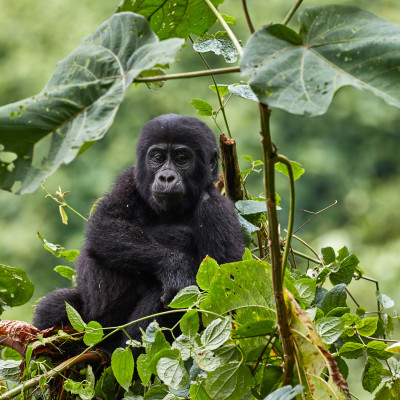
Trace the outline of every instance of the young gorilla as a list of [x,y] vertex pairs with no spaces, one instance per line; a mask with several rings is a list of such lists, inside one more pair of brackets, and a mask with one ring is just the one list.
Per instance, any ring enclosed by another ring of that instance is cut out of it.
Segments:
[[[184,287],[195,284],[195,277],[202,259],[207,255],[216,259],[219,264],[241,260],[244,250],[244,245],[241,228],[232,202],[218,193],[214,187],[218,172],[218,149],[213,132],[203,123],[195,118],[169,114],[157,118],[144,125],[137,147],[137,166],[130,168],[119,176],[112,191],[101,199],[88,223],[86,242],[77,261],[78,284],[76,289],[60,289],[51,293],[38,304],[34,324],[40,329],[68,323],[65,302],[70,304],[79,311],[85,322],[98,321],[104,327],[118,326],[145,316],[163,311],[176,293]],[[110,338],[102,347],[109,352],[125,343],[127,338],[121,334]],[[133,338],[140,339],[139,326],[145,328],[151,320],[147,320],[139,324],[132,325],[125,330]],[[161,326],[172,326],[180,317],[172,314],[158,319]]]

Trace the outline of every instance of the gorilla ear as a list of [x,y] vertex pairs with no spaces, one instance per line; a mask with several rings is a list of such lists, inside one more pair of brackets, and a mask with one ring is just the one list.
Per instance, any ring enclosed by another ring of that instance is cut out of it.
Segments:
[[211,157],[210,164],[210,168],[212,173],[214,173],[215,169],[218,168],[218,152],[219,151],[215,150],[212,155]]

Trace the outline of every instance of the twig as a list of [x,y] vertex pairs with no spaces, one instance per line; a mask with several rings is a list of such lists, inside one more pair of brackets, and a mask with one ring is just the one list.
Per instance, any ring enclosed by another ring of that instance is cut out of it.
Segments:
[[8,400],[33,387],[38,386],[42,377],[51,378],[56,375],[65,370],[79,363],[100,362],[102,361],[102,357],[96,352],[90,352],[73,357],[63,362],[46,373],[29,380],[14,388],[0,396],[0,400]]
[[248,26],[251,33],[252,35],[255,31],[255,30],[250,17],[247,6],[246,0],[242,0],[242,3],[243,9],[247,23]]
[[150,77],[146,77],[138,78],[134,79],[134,82],[154,82],[170,80],[177,79],[181,79],[199,77],[212,75],[225,74],[235,72],[240,72],[240,66],[235,67],[219,68],[215,69],[189,72],[184,73],[180,73],[165,75],[159,75]]
[[302,2],[302,0],[297,0],[297,1],[288,14],[285,18],[283,22],[283,25],[287,25],[301,4]]
[[296,250],[292,249],[292,252],[296,255],[300,257],[310,261],[316,264],[321,264],[321,261],[313,258],[307,255]]
[[350,292],[347,287],[345,289],[348,294],[353,301],[356,305],[358,307],[360,307],[360,305],[353,296]]
[[292,237],[299,241],[304,245],[320,260],[320,264],[324,264],[323,260],[319,255],[309,244],[299,237],[293,234],[292,233]]
[[314,212],[306,210],[300,210],[306,213],[312,214],[312,216],[304,223],[297,229],[293,232],[296,233],[309,223],[315,216],[327,210],[337,204],[338,202],[336,199],[335,202],[321,210],[317,212]]
[[385,339],[378,338],[367,336],[362,336],[365,338],[376,341],[387,342],[394,343],[398,343],[400,342],[399,340],[395,340]]
[[[376,292],[378,293],[380,292],[379,283],[378,281],[372,278],[364,276],[361,276],[361,280],[362,279],[375,283],[376,287]],[[377,300],[377,306],[378,316],[380,320],[381,318],[381,311],[382,313],[381,305],[378,299]]]
[[258,230],[257,235],[258,243],[259,255],[262,260],[264,258],[263,249],[261,233]]
[[265,352],[272,340],[274,339],[277,332],[278,328],[275,328],[275,329],[271,334],[260,355],[258,358],[256,363],[252,369],[252,375],[254,375],[259,364],[260,363]]
[[295,208],[295,196],[294,181],[293,170],[290,161],[285,156],[280,155],[275,157],[275,162],[280,162],[285,165],[288,171],[288,175],[290,184],[290,200],[289,217],[287,233],[287,236],[285,240],[285,246],[284,253],[282,259],[282,280],[284,275],[289,252],[290,248],[291,238],[293,231]]

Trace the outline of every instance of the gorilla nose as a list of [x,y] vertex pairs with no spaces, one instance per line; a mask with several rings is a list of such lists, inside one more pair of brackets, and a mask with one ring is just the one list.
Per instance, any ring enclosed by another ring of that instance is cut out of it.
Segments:
[[166,171],[162,173],[161,173],[158,178],[159,178],[160,182],[165,183],[173,183],[176,179],[177,178],[175,173],[172,171]]

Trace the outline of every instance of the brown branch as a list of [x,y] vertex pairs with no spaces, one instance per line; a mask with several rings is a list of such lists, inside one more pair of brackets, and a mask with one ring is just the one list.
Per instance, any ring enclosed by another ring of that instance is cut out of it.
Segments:
[[220,137],[220,145],[222,165],[224,177],[224,183],[226,196],[234,201],[243,200],[243,194],[241,186],[240,172],[236,148],[236,142],[232,139],[228,139],[223,133]]
[[242,5],[243,9],[246,19],[249,29],[252,35],[255,31],[255,30],[250,17],[247,6],[246,0],[242,0]]
[[9,337],[0,337],[0,345],[8,347],[16,351],[23,357],[25,356],[25,354],[24,345],[18,341],[16,341]]

